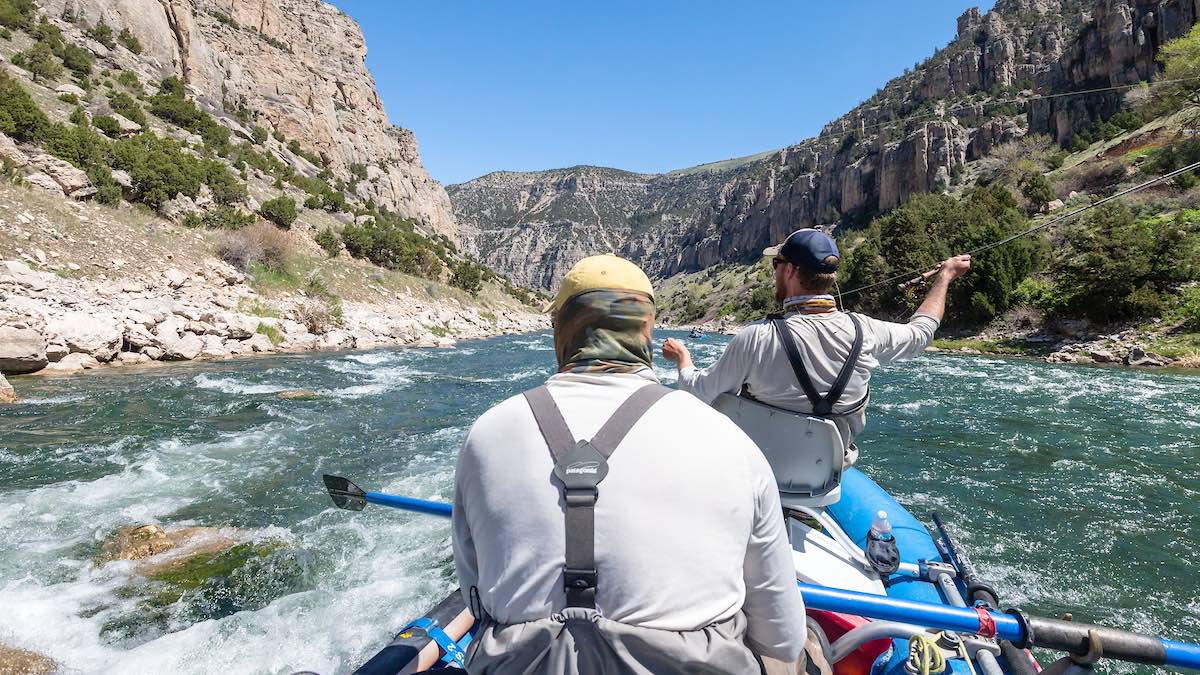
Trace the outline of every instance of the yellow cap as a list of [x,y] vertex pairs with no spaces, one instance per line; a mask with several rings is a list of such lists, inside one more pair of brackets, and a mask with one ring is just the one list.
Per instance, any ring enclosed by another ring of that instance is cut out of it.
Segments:
[[558,294],[552,302],[546,306],[545,311],[551,313],[557,312],[568,300],[584,292],[595,290],[629,290],[647,293],[653,300],[654,294],[652,286],[647,276],[636,264],[613,254],[603,254],[582,259],[573,266],[563,278]]

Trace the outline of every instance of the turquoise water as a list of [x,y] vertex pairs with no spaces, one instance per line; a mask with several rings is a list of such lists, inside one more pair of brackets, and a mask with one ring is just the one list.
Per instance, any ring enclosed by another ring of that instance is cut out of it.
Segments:
[[[26,403],[0,409],[0,640],[48,654],[75,672],[287,673],[304,668],[327,674],[349,670],[389,640],[392,633],[455,586],[446,521],[374,507],[358,514],[333,510],[319,480],[323,472],[344,474],[365,487],[431,499],[451,499],[454,453],[474,418],[491,404],[540,383],[554,365],[549,335],[502,337],[445,350],[400,350],[276,357],[57,379],[19,379],[15,384]],[[936,509],[951,523],[984,577],[994,580],[1006,604],[1200,641],[1200,586],[1193,577],[1200,489],[1200,377],[935,354],[884,370],[874,379],[872,411],[859,465],[923,520]],[[126,561],[94,566],[99,543],[119,526],[145,522],[230,528],[243,541],[283,541],[286,546],[220,579],[173,597],[149,602],[146,584]],[[725,338],[691,343],[701,365],[717,358]],[[301,387],[318,391],[316,400],[284,401],[277,392]]]

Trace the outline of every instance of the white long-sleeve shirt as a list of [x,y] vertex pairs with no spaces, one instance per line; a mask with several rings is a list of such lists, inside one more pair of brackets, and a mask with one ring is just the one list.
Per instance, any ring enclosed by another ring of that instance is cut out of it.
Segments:
[[[797,379],[774,327],[765,320],[747,326],[733,338],[716,363],[703,370],[692,367],[680,369],[679,387],[710,404],[722,393],[737,393],[745,383],[753,397],[766,405],[811,414],[812,407]],[[907,323],[886,322],[856,313],[862,325],[864,337],[860,356],[847,385],[833,411],[839,413],[848,411],[866,396],[872,371],[882,365],[919,355],[932,341],[940,322],[928,315],[917,312]],[[820,314],[789,313],[786,320],[817,393],[826,395],[848,357],[854,339],[854,326],[848,313],[836,311]],[[866,424],[865,406],[854,412],[835,419],[846,447],[846,465],[853,464],[858,454],[850,445]]]
[[[596,607],[606,618],[641,627],[677,631],[694,630],[744,611],[748,621],[747,642],[760,654],[791,661],[801,653],[806,634],[804,611],[774,479],[767,461],[749,438],[728,419],[686,393],[674,392],[661,399],[638,421],[609,460],[610,472],[600,485],[595,512],[595,558],[598,577]],[[525,399],[517,395],[488,410],[472,427],[459,454],[453,522],[454,563],[465,596],[476,586],[482,606],[500,623],[516,623],[548,617],[567,606],[562,580],[565,561],[564,502],[560,485],[552,476],[554,462]],[[590,439],[623,401],[648,380],[639,374],[564,373],[552,376],[546,384],[576,440]]]

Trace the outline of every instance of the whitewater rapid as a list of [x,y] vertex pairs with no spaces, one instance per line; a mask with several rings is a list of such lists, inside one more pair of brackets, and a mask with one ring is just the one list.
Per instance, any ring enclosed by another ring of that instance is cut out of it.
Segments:
[[[355,514],[333,509],[320,483],[321,473],[346,474],[364,487],[436,500],[452,500],[455,453],[475,417],[492,404],[540,383],[554,369],[551,337],[525,335],[470,343],[451,350],[398,350],[277,357],[17,383],[27,401],[0,411],[0,642],[48,654],[71,673],[287,673],[304,669],[327,674],[351,670],[389,641],[391,634],[455,587],[447,522],[375,507]],[[1006,603],[1052,614],[1074,610],[1077,617],[1200,640],[1200,594],[1192,576],[1200,479],[1194,467],[1200,435],[1200,377],[938,354],[891,368],[878,376],[860,466],[924,520],[935,509],[952,522],[984,576],[995,581]],[[149,606],[132,562],[94,563],[100,543],[120,526],[150,523],[228,528],[243,542],[275,542],[280,549],[215,585],[161,606]],[[724,337],[689,342],[701,365],[719,356]],[[278,393],[299,388],[317,392],[312,400],[284,400]],[[654,371],[673,383],[674,372],[659,361]]]

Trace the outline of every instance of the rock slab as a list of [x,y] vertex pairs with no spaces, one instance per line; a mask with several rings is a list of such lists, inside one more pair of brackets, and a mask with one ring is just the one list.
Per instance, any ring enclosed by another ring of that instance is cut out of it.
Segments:
[[0,327],[0,374],[19,374],[35,372],[48,365],[47,346],[46,338],[39,332],[28,328]]

